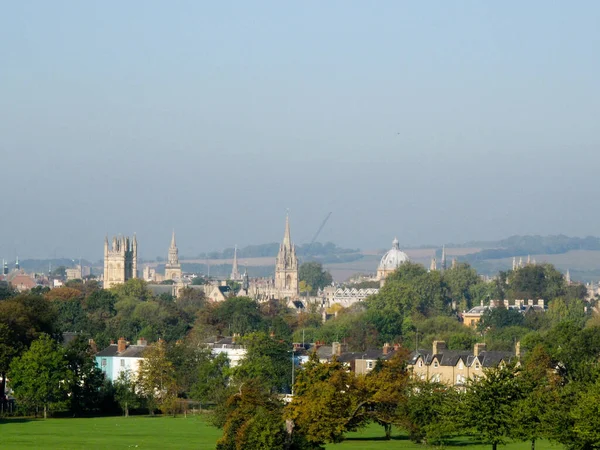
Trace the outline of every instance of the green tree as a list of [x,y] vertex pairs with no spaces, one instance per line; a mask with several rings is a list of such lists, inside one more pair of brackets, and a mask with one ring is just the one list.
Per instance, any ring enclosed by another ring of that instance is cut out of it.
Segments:
[[516,404],[522,397],[522,391],[518,381],[518,370],[512,365],[509,364],[487,370],[484,377],[469,381],[464,395],[462,415],[463,425],[467,430],[471,429],[485,441],[492,445],[492,449],[496,450],[498,444],[503,444],[511,434],[513,423],[513,412]]
[[444,272],[443,277],[444,283],[448,286],[450,299],[456,306],[460,310],[469,310],[473,305],[473,295],[477,290],[477,286],[484,284],[475,270],[466,263],[459,263],[454,267]]
[[535,450],[535,444],[537,440],[548,435],[548,428],[546,416],[551,413],[554,407],[554,393],[558,387],[558,378],[554,373],[550,356],[545,351],[542,346],[538,344],[527,357],[523,364],[519,379],[520,388],[523,394],[514,407],[514,422],[511,428],[511,435],[517,439],[531,442],[531,450]]
[[68,403],[69,408],[75,415],[80,416],[85,413],[93,412],[99,410],[102,399],[102,389],[104,380],[104,376],[101,370],[96,366],[94,358],[94,353],[90,347],[88,341],[81,336],[77,336],[66,348],[66,357],[68,369],[72,375],[70,379]]
[[197,371],[197,381],[192,387],[191,392],[192,398],[206,404],[207,403],[223,404],[228,395],[230,380],[229,373],[230,375],[229,360],[224,352],[214,356],[208,355],[198,364]]
[[405,405],[400,405],[407,429],[411,440],[415,442],[422,442],[430,445],[443,444],[444,440],[452,436],[456,431],[456,425],[459,420],[456,413],[456,406],[460,401],[460,393],[455,389],[444,384],[422,380],[411,380]]
[[256,332],[248,335],[243,338],[242,342],[246,349],[246,354],[240,363],[233,372],[233,378],[241,382],[246,382],[249,380],[257,380],[261,382],[267,390],[280,393],[290,391],[292,363],[291,345],[288,343],[269,336],[263,332]]
[[68,368],[68,363],[63,352],[52,338],[46,334],[42,334],[39,338],[32,343],[29,349],[20,357],[13,360],[10,366],[9,378],[16,398],[25,405],[29,405],[35,408],[42,407],[44,418],[47,418],[47,412],[55,406],[64,403],[72,378],[72,374]]
[[130,370],[120,371],[118,378],[114,381],[115,394],[115,398],[122,410],[125,417],[128,417],[130,409],[139,407],[141,404],[141,399],[137,392],[137,384]]
[[306,262],[301,264],[298,270],[298,277],[300,282],[304,281],[306,285],[311,287],[310,295],[315,295],[318,290],[330,285],[333,281],[331,274],[328,271],[324,270],[322,264],[318,262],[312,261],[310,262]]

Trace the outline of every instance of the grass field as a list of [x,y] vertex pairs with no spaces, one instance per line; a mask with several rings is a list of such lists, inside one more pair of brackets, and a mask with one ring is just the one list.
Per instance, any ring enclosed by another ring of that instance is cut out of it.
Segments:
[[[11,419],[0,421],[0,449],[83,449],[87,450],[106,449],[213,449],[221,431],[210,426],[201,418],[190,416],[186,418],[136,416],[127,418],[119,417],[79,419]],[[423,445],[411,443],[405,436],[394,436],[394,440],[388,441],[382,440],[383,429],[376,425],[371,425],[362,431],[350,434],[342,444],[329,444],[326,449],[402,450],[423,449]],[[489,445],[476,444],[464,439],[456,439],[454,448],[489,449]],[[514,443],[501,448],[509,450],[523,450],[531,448],[528,443]],[[535,448],[541,450],[560,449],[560,446],[553,446],[546,442],[538,442]]]

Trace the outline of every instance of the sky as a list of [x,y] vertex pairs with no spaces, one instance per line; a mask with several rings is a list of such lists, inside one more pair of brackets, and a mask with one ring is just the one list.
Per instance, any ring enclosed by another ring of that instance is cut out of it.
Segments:
[[600,161],[600,1],[477,1],[327,1],[102,1],[17,1],[0,1],[0,168],[2,191],[0,222],[0,258],[55,257],[102,258],[104,235],[136,233],[141,257],[166,256],[173,228],[182,255],[282,240],[287,209],[295,243],[308,243],[329,211],[333,214],[317,240],[362,249],[390,247],[395,235],[403,246],[498,239],[515,234],[600,235],[597,178]]

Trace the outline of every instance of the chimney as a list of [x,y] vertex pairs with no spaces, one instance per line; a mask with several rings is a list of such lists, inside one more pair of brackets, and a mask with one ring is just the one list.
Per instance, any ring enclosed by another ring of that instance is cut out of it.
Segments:
[[383,355],[387,355],[389,352],[390,347],[389,343],[386,342],[383,346]]
[[115,341],[111,339],[110,341],[110,345],[115,345]]
[[340,356],[342,352],[341,344],[338,342],[333,342],[332,345],[332,357],[333,355],[337,356]]
[[474,356],[479,356],[481,352],[485,351],[486,349],[486,344],[484,343],[476,343],[474,346],[474,352],[473,350]]
[[517,341],[515,345],[515,354],[516,358],[520,358],[521,354],[521,346],[520,341]]
[[127,343],[124,337],[120,337],[118,341],[118,353],[121,353],[125,351],[127,347]]
[[510,304],[509,302],[510,301],[506,299],[502,302],[504,303],[504,307],[507,308],[508,308]]
[[88,343],[89,347],[94,354],[98,352],[96,343],[95,343],[94,339],[89,339]]
[[141,338],[137,340],[137,345],[140,346],[146,346],[147,344],[147,342],[144,337],[141,337]]
[[433,354],[437,354],[442,353],[446,349],[446,345],[445,341],[441,341],[435,340],[437,341],[433,341]]
[[400,344],[399,343],[395,343],[393,346],[394,351],[398,351],[400,347]]
[[544,299],[538,299],[538,306],[542,307],[543,309],[545,305],[544,304]]

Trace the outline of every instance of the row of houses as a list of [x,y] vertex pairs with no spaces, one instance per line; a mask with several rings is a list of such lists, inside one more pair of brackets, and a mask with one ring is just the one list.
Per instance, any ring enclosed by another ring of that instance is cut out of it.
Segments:
[[[519,357],[519,343],[515,352],[487,351],[484,343],[475,344],[472,351],[467,350],[461,351],[447,349],[445,341],[434,341],[431,350],[421,349],[412,352],[409,357],[408,368],[417,379],[443,383],[448,385],[461,386],[468,380],[485,376],[484,369],[498,366]],[[378,360],[389,360],[401,349],[398,344],[391,345],[386,343],[380,348],[375,348],[360,352],[347,352],[345,344],[337,342],[327,345],[317,342],[313,344],[294,344],[293,352],[296,365],[301,365],[308,359],[310,352],[315,352],[321,362],[331,361],[334,357],[346,366],[349,370],[357,375],[365,375],[375,368]],[[95,357],[97,365],[109,380],[116,381],[122,371],[129,371],[135,376],[139,372],[140,363],[144,357],[144,352],[148,347],[147,341],[143,338],[132,344],[121,337],[116,343],[112,342],[109,346],[97,353]],[[246,349],[239,342],[239,335],[227,337],[216,336],[207,340],[204,345],[215,355],[224,354],[228,357],[231,366],[235,368],[246,355]]]

